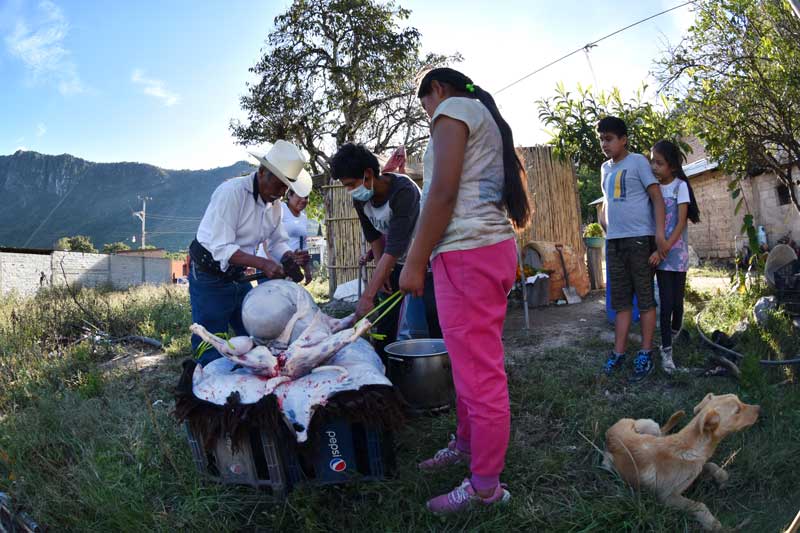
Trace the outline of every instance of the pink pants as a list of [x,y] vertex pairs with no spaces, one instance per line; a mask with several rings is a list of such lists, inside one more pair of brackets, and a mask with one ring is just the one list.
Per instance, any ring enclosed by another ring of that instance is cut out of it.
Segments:
[[494,245],[469,250],[444,252],[435,257],[432,264],[437,307],[445,344],[450,356],[457,399],[457,439],[459,448],[472,453],[471,468],[473,478],[497,478],[503,469],[510,431],[510,412],[507,379],[504,367],[504,348],[502,342],[502,333],[507,307],[507,296],[513,285],[516,269],[516,245],[513,238]]

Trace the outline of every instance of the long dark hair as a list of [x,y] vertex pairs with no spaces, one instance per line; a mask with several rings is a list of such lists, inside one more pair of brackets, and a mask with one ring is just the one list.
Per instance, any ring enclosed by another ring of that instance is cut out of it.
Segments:
[[690,200],[688,208],[688,219],[695,223],[700,222],[699,208],[692,188],[688,178],[683,170],[682,165],[685,158],[676,144],[666,140],[662,140],[655,143],[651,150],[662,156],[666,161],[675,177],[682,180],[686,183],[688,189]]
[[491,94],[474,84],[470,78],[453,69],[444,67],[430,70],[425,74],[420,83],[418,93],[419,99],[431,93],[433,80],[450,86],[458,96],[473,98],[477,99],[488,109],[495,121],[501,133],[504,168],[504,185],[503,200],[509,216],[517,229],[521,229],[527,226],[530,221],[532,210],[527,191],[527,179],[524,167],[515,149],[512,132],[508,124],[503,118]]

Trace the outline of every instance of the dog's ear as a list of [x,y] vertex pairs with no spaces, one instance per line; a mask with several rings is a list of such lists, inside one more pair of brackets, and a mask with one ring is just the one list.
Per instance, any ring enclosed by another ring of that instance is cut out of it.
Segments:
[[695,415],[714,397],[713,393],[708,393],[700,403],[695,406],[694,411],[693,411]]
[[720,417],[718,413],[715,409],[710,409],[704,413],[701,422],[701,428],[703,433],[713,433],[719,427],[720,421]]

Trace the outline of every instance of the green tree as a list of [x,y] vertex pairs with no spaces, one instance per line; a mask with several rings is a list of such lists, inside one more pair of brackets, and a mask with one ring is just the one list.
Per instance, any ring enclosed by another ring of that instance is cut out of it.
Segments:
[[123,242],[119,241],[118,242],[108,243],[104,244],[103,248],[102,253],[107,254],[113,254],[122,251],[130,250],[130,246]]
[[586,223],[595,219],[595,211],[588,204],[602,195],[600,180],[600,168],[606,158],[602,152],[596,129],[597,121],[606,116],[616,116],[625,121],[628,128],[628,150],[647,155],[655,142],[664,138],[677,143],[684,151],[690,150],[688,145],[680,140],[679,122],[673,117],[671,102],[663,97],[661,102],[664,107],[659,107],[645,98],[647,86],[643,85],[630,100],[624,100],[619,90],[615,88],[610,92],[597,92],[588,87],[578,86],[575,93],[566,90],[563,83],[558,83],[553,97],[536,100],[539,117],[548,129],[551,136],[549,143],[553,146],[555,155],[564,160],[572,161],[576,168],[582,217]]
[[459,59],[432,54],[422,58],[420,52],[420,34],[416,28],[400,25],[411,13],[391,2],[381,3],[374,0],[295,0],[287,12],[276,18],[261,59],[251,70],[260,80],[248,86],[248,93],[240,101],[248,116],[246,122],[231,121],[232,131],[242,144],[269,142],[281,138],[295,142],[311,155],[311,166],[315,172],[327,172],[329,157],[338,146],[348,141],[363,142],[378,154],[404,143],[409,155],[418,154],[428,139],[428,119],[415,98],[415,78],[421,68]]
[[800,19],[794,15],[785,0],[699,0],[695,5],[695,20],[686,38],[670,49],[660,63],[659,77],[669,92],[682,100],[682,111],[687,127],[703,141],[708,155],[720,163],[720,167],[735,178],[730,187],[735,198],[741,195],[741,180],[767,170],[772,171],[788,189],[795,208],[800,212],[800,204],[795,186],[799,183],[793,165],[800,161],[800,37]]
[[66,251],[70,251],[70,242],[69,237],[62,237],[55,242],[54,248],[55,250]]
[[56,243],[54,247],[57,250],[90,253],[97,253],[97,250],[88,236],[78,235],[77,236],[65,237],[60,238]]

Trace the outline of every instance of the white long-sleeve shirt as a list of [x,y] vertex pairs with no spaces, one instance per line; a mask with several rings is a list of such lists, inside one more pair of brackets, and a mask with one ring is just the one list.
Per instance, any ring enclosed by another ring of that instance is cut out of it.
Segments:
[[197,241],[210,252],[215,260],[219,261],[222,272],[228,269],[230,257],[238,250],[254,256],[260,243],[265,243],[272,257],[278,262],[287,251],[292,251],[288,244],[288,237],[281,221],[281,201],[265,203],[254,189],[254,174],[228,180],[217,187],[212,196],[197,231]]
[[[305,210],[301,211],[300,216],[295,217],[285,202],[280,202],[282,209],[282,225],[288,237],[288,244],[292,251],[301,249],[300,242],[300,238],[303,237],[304,249],[308,248],[307,238],[308,234],[307,228],[308,220]],[[260,257],[267,257],[263,245],[259,245],[257,249],[256,255]]]

